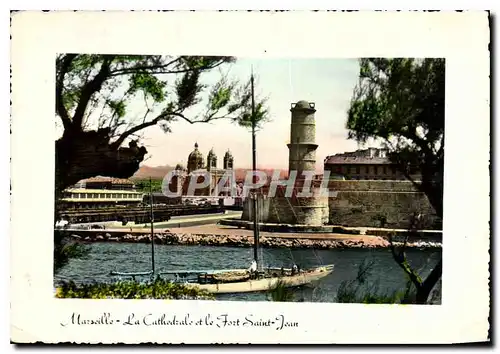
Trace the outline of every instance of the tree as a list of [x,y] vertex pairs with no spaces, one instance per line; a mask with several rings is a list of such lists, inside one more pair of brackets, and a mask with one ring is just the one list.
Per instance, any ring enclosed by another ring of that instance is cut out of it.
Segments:
[[[176,56],[163,56],[61,54],[56,59],[56,113],[62,123],[64,130],[61,138],[56,141],[56,189],[58,193],[82,179],[98,175],[128,178],[134,174],[147,153],[146,147],[138,145],[139,132],[151,126],[158,125],[166,132],[170,132],[172,123],[182,120],[192,123],[206,123],[219,119],[231,119],[242,125],[247,125],[251,107],[250,82],[242,84],[230,79],[221,71],[219,80],[211,84],[202,82],[203,75],[236,61],[234,57]],[[143,113],[133,116],[130,111],[131,102],[143,99]],[[267,116],[263,100],[257,103],[260,118],[264,120]],[[122,145],[128,141],[128,148]]]
[[[445,59],[391,59],[369,58],[360,60],[359,82],[355,88],[348,112],[347,127],[349,131],[349,137],[363,143],[370,139],[380,140],[389,151],[388,157],[418,190],[425,193],[437,216],[442,218],[443,212],[444,133],[445,75]],[[430,292],[442,275],[442,260],[440,260],[425,281],[420,281],[420,287],[417,287],[417,297],[420,302],[427,298]],[[394,257],[398,264],[417,282],[415,271],[410,268],[403,253]],[[419,172],[420,178],[415,178],[415,172]]]
[[404,304],[409,303],[413,293],[413,286],[411,281],[407,281],[406,286],[402,289],[389,292],[388,291],[384,292],[379,290],[379,285],[378,280],[368,283],[368,278],[372,277],[372,273],[374,265],[374,261],[365,259],[359,264],[357,274],[354,279],[346,280],[342,281],[339,285],[335,299],[339,303],[354,303],[377,304]]
[[[221,70],[235,61],[234,57],[197,56],[115,55],[60,54],[56,60],[56,115],[62,124],[63,134],[55,143],[56,166],[55,177],[56,207],[62,191],[82,179],[99,175],[123,178],[129,178],[137,171],[147,152],[146,148],[139,144],[141,130],[158,125],[166,132],[170,132],[172,123],[182,120],[192,123],[206,123],[221,119],[230,119],[243,126],[248,126],[251,115],[251,99],[250,80],[244,84],[230,78]],[[67,262],[67,258],[83,252],[73,243],[62,245],[62,238],[55,235],[54,266],[56,270]],[[257,104],[258,111],[257,118],[263,121],[267,119],[267,111],[264,107],[266,100],[260,100]],[[220,70],[219,80],[211,83],[203,82],[204,74]],[[143,100],[142,113],[132,112],[133,102]]]
[[413,297],[412,302],[419,304],[423,304],[427,303],[429,297],[434,287],[441,277],[442,271],[442,262],[441,258],[426,279],[422,279],[416,270],[411,267],[407,259],[405,251],[406,251],[407,243],[410,238],[417,238],[421,229],[421,224],[418,215],[414,215],[411,220],[410,224],[402,245],[396,248],[393,235],[389,235],[390,248],[393,257],[397,263],[404,271],[415,290],[415,293]]
[[88,256],[90,252],[89,248],[83,244],[79,242],[75,242],[69,237],[62,232],[54,231],[54,245],[53,260],[54,274],[58,273],[63,267],[69,263],[70,259],[79,258],[84,258]]

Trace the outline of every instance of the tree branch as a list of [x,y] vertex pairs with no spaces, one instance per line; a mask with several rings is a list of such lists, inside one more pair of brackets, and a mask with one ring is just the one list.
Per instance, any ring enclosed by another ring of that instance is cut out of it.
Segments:
[[[421,190],[421,183],[417,182],[411,175],[407,170],[405,164],[401,162],[398,157],[397,161],[397,165],[399,166],[400,173],[401,171],[405,177],[406,178],[410,181],[417,190]],[[392,150],[396,150],[394,146],[390,141],[388,138],[385,139],[386,143],[390,145]]]
[[180,60],[180,57],[178,57],[165,64],[157,65],[147,65],[137,66],[126,68],[125,68],[114,70],[110,72],[110,76],[116,76],[129,74],[137,72],[144,71],[159,69],[164,69],[171,65]]
[[[176,74],[190,72],[194,70],[193,68],[189,68],[177,70],[167,70],[167,67],[171,65],[176,61],[180,60],[180,57],[168,63],[163,65],[154,65],[138,66],[112,71],[109,76],[128,75],[136,72],[145,71],[150,71],[150,74],[156,75],[157,74]],[[221,65],[225,62],[220,60],[219,62],[196,69],[202,71],[209,70]]]
[[415,286],[418,291],[422,286],[422,280],[409,265],[405,255],[404,248],[398,253],[395,248],[393,241],[392,235],[389,235],[389,239],[391,252],[395,261],[403,270],[407,274],[409,278]]
[[71,120],[64,104],[63,98],[64,78],[70,67],[72,61],[76,58],[77,54],[67,54],[60,60],[60,65],[58,69],[56,80],[56,110],[58,114],[62,121],[63,125],[65,129],[69,129],[71,125]]
[[148,127],[156,125],[159,122],[169,116],[174,116],[181,117],[192,124],[197,122],[190,120],[182,114],[177,112],[166,112],[159,115],[150,121],[137,125],[131,128],[125,132],[121,134],[119,138],[112,144],[116,149],[124,142],[126,138],[135,133],[139,131]]
[[77,105],[73,119],[73,127],[81,131],[83,118],[89,102],[93,94],[101,89],[102,85],[106,80],[109,76],[110,69],[110,65],[115,56],[107,56],[104,60],[101,66],[99,73],[89,82],[83,87],[78,105]]
[[116,141],[111,144],[114,148],[118,148],[125,140],[126,138],[135,133],[139,131],[148,127],[156,125],[157,123],[168,116],[168,115],[161,114],[152,120],[135,126],[120,135],[120,136]]
[[438,263],[427,277],[423,283],[422,284],[422,288],[428,288],[430,294],[430,290],[432,290],[431,286],[434,287],[434,286],[441,277],[442,275],[442,258],[441,258]]
[[229,118],[225,116],[217,117],[213,117],[208,120],[207,119],[201,120],[192,120],[188,118],[180,112],[170,112],[166,113],[162,113],[150,121],[137,125],[131,128],[125,132],[121,134],[119,138],[112,144],[117,149],[125,140],[127,138],[131,135],[139,131],[148,127],[153,126],[157,124],[162,120],[170,116],[173,116],[181,118],[187,122],[191,124],[200,123],[208,123],[212,121],[212,120]]

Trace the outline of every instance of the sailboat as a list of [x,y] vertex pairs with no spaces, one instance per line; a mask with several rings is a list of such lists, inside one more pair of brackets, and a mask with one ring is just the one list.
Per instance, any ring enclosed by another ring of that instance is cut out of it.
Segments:
[[[262,260],[259,255],[258,194],[252,194],[253,212],[253,233],[254,238],[253,247],[254,259],[249,269],[192,270],[181,270],[155,271],[154,250],[153,201],[152,192],[150,187],[151,238],[152,262],[152,270],[148,272],[128,273],[112,272],[111,275],[128,276],[144,276],[149,275],[153,277],[157,275],[165,275],[173,277],[172,281],[190,287],[216,294],[238,293],[261,292],[271,290],[279,284],[284,287],[297,287],[312,284],[324,278],[333,272],[334,268],[333,264],[300,270],[295,264],[290,268],[262,267]],[[255,176],[256,164],[255,120],[252,120],[253,170]],[[251,78],[252,100],[252,116],[255,116],[254,91],[254,79],[253,72]]]

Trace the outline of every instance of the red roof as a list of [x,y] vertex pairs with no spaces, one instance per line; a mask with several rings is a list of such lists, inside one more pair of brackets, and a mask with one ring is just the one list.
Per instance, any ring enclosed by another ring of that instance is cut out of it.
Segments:
[[371,157],[348,156],[340,156],[334,155],[332,156],[327,156],[324,162],[325,165],[331,165],[336,164],[334,165],[353,164],[392,164],[387,158],[376,157],[370,158]]
[[93,177],[79,181],[78,183],[108,183],[115,184],[130,185],[135,184],[131,181],[127,179],[117,178],[111,177],[95,176],[97,177]]

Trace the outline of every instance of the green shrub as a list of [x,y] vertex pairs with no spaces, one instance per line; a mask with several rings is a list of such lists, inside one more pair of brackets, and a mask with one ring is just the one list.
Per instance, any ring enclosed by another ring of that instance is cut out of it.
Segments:
[[56,288],[56,298],[77,298],[100,299],[207,299],[211,300],[214,299],[214,295],[196,288],[174,283],[161,279],[142,283],[135,281],[122,281],[114,283],[98,283],[77,285],[73,282],[63,282],[60,286]]
[[404,289],[391,292],[383,292],[379,291],[378,281],[372,282],[368,286],[367,282],[367,278],[371,275],[371,271],[373,266],[373,261],[369,262],[365,261],[359,265],[358,273],[355,279],[347,281],[343,281],[340,285],[337,291],[336,302],[341,303],[353,303],[376,304],[405,304],[412,303],[415,291],[411,281],[409,279]]
[[281,302],[290,302],[294,301],[294,295],[293,290],[286,286],[284,282],[280,279],[273,288],[269,289],[268,292],[269,298],[270,296],[270,301]]
[[90,252],[90,247],[81,243],[75,241],[69,237],[66,237],[63,232],[58,231],[60,230],[54,230],[54,251],[53,255],[54,273],[58,273],[62,268],[68,264],[71,259],[80,259],[84,258],[88,256]]

